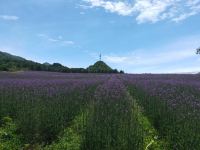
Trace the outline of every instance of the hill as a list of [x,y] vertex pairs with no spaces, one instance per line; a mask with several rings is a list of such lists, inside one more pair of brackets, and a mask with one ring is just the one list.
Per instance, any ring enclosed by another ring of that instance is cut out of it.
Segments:
[[102,61],[98,61],[93,65],[92,65],[87,68],[88,72],[93,73],[117,73],[119,72],[115,69],[113,69],[106,64],[106,63]]
[[56,63],[52,64],[52,65],[47,63],[41,64],[33,61],[27,60],[21,57],[9,54],[10,53],[1,52],[0,50],[0,71],[17,71],[21,70],[26,71],[24,70],[41,71],[47,71],[64,72],[70,72],[70,69],[67,67],[60,65],[62,64]]
[[27,60],[21,57],[9,54],[10,53],[0,52],[0,70],[4,71],[8,71],[23,70],[39,70],[40,64],[32,61]]
[[[107,65],[107,64],[102,61],[99,61],[95,63],[95,64],[88,67],[87,69],[83,68],[69,68],[59,63],[56,63],[50,64],[47,62],[43,63],[43,64],[29,60],[26,59],[21,57],[9,54],[10,53],[2,52],[0,50],[0,71],[26,71],[30,70],[31,71],[46,71],[57,72],[76,73],[117,73],[119,72],[115,69],[113,69]],[[121,73],[123,73],[122,71]]]

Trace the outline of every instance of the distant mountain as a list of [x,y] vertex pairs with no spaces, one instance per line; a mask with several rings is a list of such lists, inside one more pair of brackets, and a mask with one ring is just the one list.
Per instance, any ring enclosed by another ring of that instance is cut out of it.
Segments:
[[43,63],[43,65],[50,66],[51,64],[47,62]]
[[26,71],[24,70],[41,71],[47,71],[64,72],[70,72],[70,69],[67,67],[60,65],[62,64],[55,63],[52,65],[48,63],[42,64],[38,63],[33,61],[27,60],[21,57],[13,55],[3,52],[0,51],[0,71],[17,71],[21,70]]
[[0,70],[4,71],[8,71],[23,70],[35,70],[39,69],[40,65],[41,64],[31,61],[27,60],[21,57],[13,55],[3,52],[0,51]]
[[10,60],[8,59],[13,60],[24,61],[25,59],[21,57],[9,54],[10,53],[2,52],[0,50],[0,59],[3,60]]
[[114,70],[105,63],[106,62],[101,61],[97,61],[94,65],[92,65],[87,68],[88,72],[93,73],[118,73],[118,72],[115,68]]
[[[2,52],[0,50],[0,71],[24,71],[28,70],[35,71],[48,71],[57,72],[76,73],[118,73],[118,72],[115,68],[114,70],[105,63],[103,61],[99,61],[95,63],[96,64],[90,66],[86,69],[82,68],[69,68],[59,63],[55,63],[51,64],[47,62],[43,63],[43,64],[28,60],[25,59],[21,57],[9,54],[10,53]],[[124,73],[122,72],[121,72],[119,73]]]

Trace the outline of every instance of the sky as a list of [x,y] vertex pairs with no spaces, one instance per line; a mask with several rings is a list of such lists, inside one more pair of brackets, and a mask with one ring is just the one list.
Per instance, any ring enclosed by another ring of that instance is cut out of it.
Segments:
[[42,63],[47,62],[52,63],[57,62],[69,67],[87,67],[99,60],[99,54],[102,53],[102,60],[112,67],[130,73],[191,73],[200,71],[200,55],[196,55],[195,51],[200,45],[200,0],[14,0],[0,0],[0,50],[5,52],[24,57],[28,59]]

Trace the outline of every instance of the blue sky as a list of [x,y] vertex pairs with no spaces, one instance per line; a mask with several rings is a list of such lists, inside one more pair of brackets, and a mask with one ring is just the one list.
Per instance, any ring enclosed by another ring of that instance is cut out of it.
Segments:
[[102,59],[112,67],[123,70],[129,73],[171,73],[194,72],[200,71],[200,56],[195,55],[195,49],[200,46],[200,0],[19,0],[15,1],[11,0],[0,0],[0,50],[24,57],[39,62],[50,62],[48,63],[58,62],[70,67],[86,67],[98,60],[98,56],[101,51]]

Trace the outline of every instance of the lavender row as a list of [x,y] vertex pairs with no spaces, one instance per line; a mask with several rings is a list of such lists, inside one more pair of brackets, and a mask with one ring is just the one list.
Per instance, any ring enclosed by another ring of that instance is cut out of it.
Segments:
[[172,108],[173,109],[184,106],[190,107],[191,111],[194,111],[194,113],[198,110],[200,109],[200,97],[199,93],[200,83],[200,76],[198,75],[139,75],[141,76],[135,75],[128,75],[123,77],[127,82],[138,87],[143,89],[144,90],[149,94],[152,96],[156,96],[161,98],[167,102]]
[[0,74],[0,118],[7,116],[13,118],[19,129],[19,132],[22,136],[23,142],[28,143],[43,143],[47,144],[51,142],[56,139],[56,137],[62,130],[68,126],[75,116],[79,114],[90,102],[91,98],[94,94],[93,92],[96,86],[107,80],[108,77],[104,75],[90,75],[90,80],[86,75],[74,74],[51,73],[29,72],[16,73],[18,74],[6,73]]
[[94,150],[121,149],[139,149],[137,150],[143,149],[144,145],[143,129],[140,125],[137,120],[137,115],[134,111],[134,105],[132,100],[129,96],[127,92],[126,88],[122,81],[116,75],[112,75],[108,81],[101,85],[96,88],[94,100],[93,102],[94,106],[87,124],[85,139],[83,143],[84,149],[91,150],[96,149]]
[[155,128],[159,132],[160,136],[166,140],[169,145],[168,149],[198,149],[200,146],[200,108],[200,100],[199,91],[195,85],[194,87],[194,80],[196,85],[200,84],[199,75],[145,75],[126,75],[122,77],[129,86],[129,90],[133,96],[137,99],[138,103],[144,108],[145,115],[150,119]]

